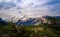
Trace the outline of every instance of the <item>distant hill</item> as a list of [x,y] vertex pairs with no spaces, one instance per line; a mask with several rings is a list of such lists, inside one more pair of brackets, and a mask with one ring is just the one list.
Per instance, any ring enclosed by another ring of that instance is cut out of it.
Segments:
[[56,18],[60,20],[60,16],[53,16]]
[[1,18],[0,19],[0,25],[7,25],[7,22]]
[[[50,16],[51,17],[53,17],[59,19],[60,19],[60,16]],[[43,17],[48,18],[49,16],[43,16]]]

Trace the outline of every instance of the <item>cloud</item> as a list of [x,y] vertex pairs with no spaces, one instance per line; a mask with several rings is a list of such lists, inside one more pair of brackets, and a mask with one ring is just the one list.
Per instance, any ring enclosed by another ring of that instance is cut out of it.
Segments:
[[[24,15],[27,15],[28,17],[40,17],[40,16],[44,16],[44,15],[51,15],[51,16],[60,16],[60,0],[5,0],[4,2],[3,0],[0,0],[0,9],[2,9],[2,10],[0,10],[0,13],[2,13],[3,16],[3,13],[5,13],[7,15],[7,12],[9,16],[13,16],[15,17],[18,16],[20,17]],[[2,10],[4,10],[2,11]],[[7,10],[6,9],[7,9]],[[3,12],[4,11],[4,12]]]
[[0,9],[4,8],[5,9],[9,9],[13,7],[16,7],[16,4],[12,2],[0,2]]
[[49,5],[53,5],[59,3],[60,3],[60,0],[49,0],[49,2],[48,0],[46,4]]
[[60,11],[60,0],[35,0],[29,1],[25,0],[27,1],[23,1],[22,8],[23,8],[22,11],[24,13],[27,15],[38,16],[47,15],[56,16],[54,15],[59,15]]
[[46,4],[45,2],[45,6],[46,6],[50,9],[48,9],[52,15],[59,15],[60,17],[59,13],[60,15],[60,0],[49,0],[49,2],[48,0]]
[[21,0],[17,0],[17,2],[21,2]]

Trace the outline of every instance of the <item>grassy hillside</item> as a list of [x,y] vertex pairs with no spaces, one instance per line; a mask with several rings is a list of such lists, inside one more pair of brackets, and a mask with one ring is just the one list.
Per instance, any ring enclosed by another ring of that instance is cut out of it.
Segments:
[[7,25],[2,26],[4,25],[0,25],[0,37],[60,37],[60,31],[57,26],[57,28],[55,27],[47,26],[43,25],[35,26],[22,26],[24,25],[18,26],[16,25],[10,22],[11,23],[7,23],[9,24]]

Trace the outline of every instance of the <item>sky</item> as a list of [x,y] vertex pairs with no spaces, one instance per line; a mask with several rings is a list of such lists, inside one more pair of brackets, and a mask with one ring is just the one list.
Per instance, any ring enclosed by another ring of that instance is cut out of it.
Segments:
[[26,15],[28,17],[39,17],[47,15],[52,16],[60,16],[60,0],[0,0],[0,18],[9,18],[9,19],[13,17],[16,18],[21,18],[21,17]]

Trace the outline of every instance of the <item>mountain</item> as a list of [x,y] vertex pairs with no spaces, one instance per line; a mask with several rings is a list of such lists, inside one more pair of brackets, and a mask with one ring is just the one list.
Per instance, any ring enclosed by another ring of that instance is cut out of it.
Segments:
[[[48,22],[46,18],[50,17],[48,16],[42,16],[42,19],[41,17],[31,18],[26,18],[25,16],[23,17],[17,20],[19,21],[15,22],[16,25],[35,25],[42,24],[42,21],[44,23]],[[8,20],[2,20],[4,19],[0,18],[0,23],[4,25],[8,24],[7,23],[6,21]],[[59,20],[60,20],[60,16],[50,16],[55,18]],[[50,23],[50,22],[49,21],[49,23]],[[60,22],[59,21],[59,23],[60,23]]]
[[60,20],[60,16],[44,16],[42,17],[48,18],[49,17],[53,17],[59,20]]
[[7,25],[7,22],[1,18],[0,19],[0,25]]
[[60,20],[60,16],[56,16],[54,17]]
[[21,24],[26,25],[32,25],[36,24],[37,20],[36,18],[28,18],[30,19],[26,19],[26,21],[22,20],[18,20],[16,24],[21,25]]
[[[26,20],[18,20],[16,23],[16,24],[21,25],[21,24],[24,25],[32,25],[41,24],[43,21],[44,23],[48,22],[46,18],[48,18],[49,16],[42,16],[42,19],[41,17],[33,18],[29,18],[27,19],[26,17]],[[51,17],[53,17],[59,20],[60,20],[60,16],[50,16]],[[49,23],[50,23],[50,22],[49,21]]]

